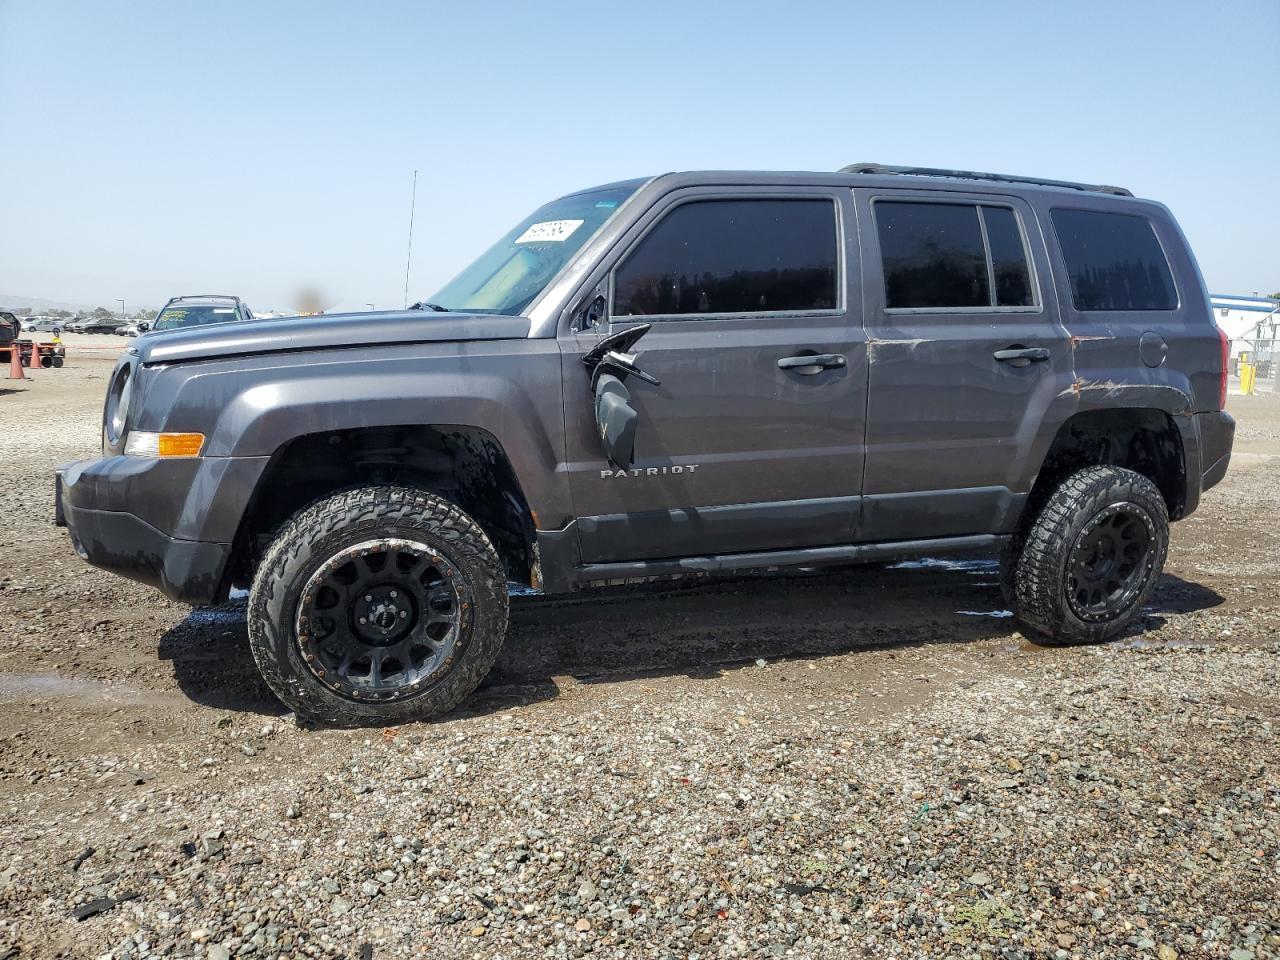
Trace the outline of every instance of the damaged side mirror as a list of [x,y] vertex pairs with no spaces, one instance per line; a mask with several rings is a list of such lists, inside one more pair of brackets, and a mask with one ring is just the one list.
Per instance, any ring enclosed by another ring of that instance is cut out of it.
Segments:
[[619,378],[609,373],[602,373],[597,379],[594,392],[595,400],[595,416],[601,441],[609,462],[620,469],[629,469],[634,459],[634,440],[638,414],[630,404],[630,394],[625,385]]
[[604,338],[582,358],[591,371],[590,383],[594,398],[595,415],[600,438],[608,461],[620,469],[629,469],[634,461],[634,443],[638,414],[632,406],[630,393],[625,384],[626,377],[633,376],[654,386],[661,382],[636,366],[636,355],[627,352],[652,326],[644,324]]

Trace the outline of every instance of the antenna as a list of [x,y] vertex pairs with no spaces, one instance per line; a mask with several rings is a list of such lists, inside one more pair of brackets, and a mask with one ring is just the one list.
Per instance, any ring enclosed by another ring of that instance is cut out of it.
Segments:
[[404,296],[404,309],[408,308],[408,294],[411,260],[414,217],[414,211],[416,203],[416,182],[418,170],[413,171],[413,184],[411,196],[411,203],[405,277]]

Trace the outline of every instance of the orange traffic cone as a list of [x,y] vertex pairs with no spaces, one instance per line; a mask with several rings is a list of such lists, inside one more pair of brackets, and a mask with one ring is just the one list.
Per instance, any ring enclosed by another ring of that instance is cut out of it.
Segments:
[[23,380],[28,379],[21,364],[20,355],[20,348],[18,342],[14,341],[9,348],[10,360],[8,374],[8,379],[14,379]]

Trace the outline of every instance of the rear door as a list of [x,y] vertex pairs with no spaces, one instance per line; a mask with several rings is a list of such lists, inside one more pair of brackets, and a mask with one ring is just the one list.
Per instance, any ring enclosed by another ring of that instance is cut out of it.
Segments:
[[1009,531],[1032,482],[1024,457],[1057,392],[1071,387],[1071,346],[1058,317],[1042,238],[1031,209],[1017,197],[924,191],[856,189],[863,231],[866,320],[870,340],[866,462],[860,541],[889,541]]
[[645,322],[653,327],[635,346],[639,367],[660,381],[656,387],[631,377],[626,383],[639,416],[632,469],[620,470],[605,461],[595,425],[588,371],[580,360],[605,330],[561,334],[570,481],[583,558],[586,563],[720,554],[847,543],[852,539],[863,468],[863,424],[866,386],[865,341],[860,322],[852,202],[839,188],[741,187],[730,189],[699,188],[676,191],[659,201],[625,236],[607,274],[612,333]]

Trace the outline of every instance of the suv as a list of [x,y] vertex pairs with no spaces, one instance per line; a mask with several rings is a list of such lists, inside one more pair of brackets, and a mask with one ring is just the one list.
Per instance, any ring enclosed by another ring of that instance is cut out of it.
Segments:
[[0,311],[0,347],[7,347],[21,336],[22,328],[19,319],[12,313],[5,311]]
[[223,295],[191,295],[172,298],[160,311],[150,329],[158,331],[173,330],[197,326],[248,321],[253,319],[252,311],[237,296]]
[[1192,253],[1167,208],[1116,188],[956,171],[859,165],[834,173],[681,173],[598,186],[537,209],[435,295],[409,311],[293,318],[146,336],[129,348],[110,378],[104,413],[104,457],[60,468],[57,512],[80,556],[194,604],[210,604],[247,585],[251,650],[268,684],[298,715],[337,724],[395,723],[457,706],[488,672],[505,638],[509,583],[556,594],[611,580],[982,552],[1001,555],[1001,585],[1017,618],[1049,642],[1080,643],[1116,637],[1138,617],[1162,572],[1171,521],[1187,516],[1226,470],[1235,426],[1225,409],[1225,346]]

